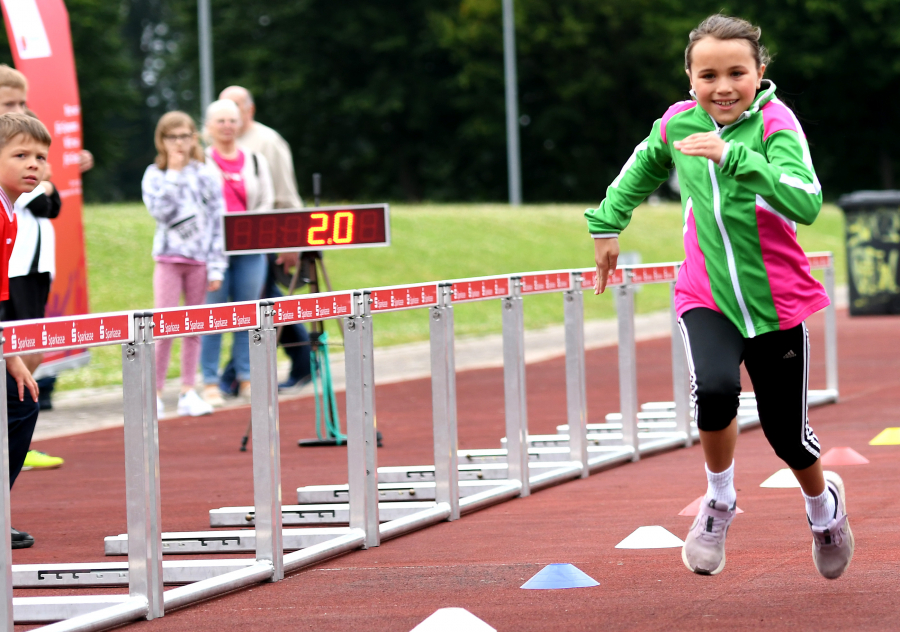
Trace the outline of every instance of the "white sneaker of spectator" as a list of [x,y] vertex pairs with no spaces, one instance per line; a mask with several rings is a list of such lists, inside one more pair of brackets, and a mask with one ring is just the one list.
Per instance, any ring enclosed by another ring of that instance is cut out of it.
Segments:
[[195,390],[191,389],[186,392],[181,394],[178,401],[177,412],[179,416],[190,416],[194,417],[208,415],[213,412],[213,407],[199,396]]

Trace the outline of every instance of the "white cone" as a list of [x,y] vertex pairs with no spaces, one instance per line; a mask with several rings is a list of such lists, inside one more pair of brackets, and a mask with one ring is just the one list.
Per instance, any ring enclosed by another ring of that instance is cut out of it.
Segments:
[[670,548],[682,547],[684,543],[682,540],[661,526],[641,526],[617,545],[616,549],[647,549]]
[[414,628],[411,632],[497,632],[494,628],[463,608],[443,608],[438,610]]
[[759,487],[766,488],[799,488],[800,485],[793,473],[790,469],[785,468],[778,471],[761,483]]

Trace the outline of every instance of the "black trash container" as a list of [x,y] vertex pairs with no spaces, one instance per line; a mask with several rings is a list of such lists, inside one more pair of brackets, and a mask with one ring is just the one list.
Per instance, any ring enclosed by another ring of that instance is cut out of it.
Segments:
[[849,291],[849,311],[851,315],[867,315],[900,314],[900,213],[900,191],[860,191],[845,195],[838,200],[838,204],[845,214],[846,241]]

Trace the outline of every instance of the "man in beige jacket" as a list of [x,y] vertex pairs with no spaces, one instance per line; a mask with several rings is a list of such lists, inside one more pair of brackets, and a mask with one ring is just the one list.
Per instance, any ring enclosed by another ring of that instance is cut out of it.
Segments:
[[[274,190],[274,209],[302,208],[302,200],[298,193],[290,146],[278,132],[255,120],[255,105],[250,91],[240,86],[230,86],[221,92],[219,98],[230,100],[237,104],[241,114],[242,126],[238,144],[246,149],[260,153],[267,159],[271,173]],[[288,381],[278,385],[281,390],[304,384],[308,381],[310,373],[310,352],[308,331],[300,324],[285,327],[279,341],[286,346],[285,351],[293,361]],[[274,266],[283,266],[286,271],[298,265],[297,253],[281,253],[277,258],[269,255],[269,270],[263,292],[264,298],[276,298],[283,295],[275,283]],[[230,363],[223,376],[223,387],[228,384]],[[295,343],[308,343],[299,346]]]
[[302,201],[298,193],[290,146],[278,132],[267,126],[254,120],[255,106],[252,96],[248,90],[239,86],[230,86],[222,91],[218,98],[231,100],[237,104],[241,112],[242,128],[238,143],[243,147],[263,154],[268,162],[272,175],[275,194],[274,208],[302,208]]

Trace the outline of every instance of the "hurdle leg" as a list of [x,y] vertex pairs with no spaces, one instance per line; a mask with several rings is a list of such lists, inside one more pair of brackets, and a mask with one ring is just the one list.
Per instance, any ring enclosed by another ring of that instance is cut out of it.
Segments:
[[638,408],[634,311],[634,287],[629,284],[626,277],[625,284],[615,287],[615,292],[618,329],[618,348],[620,403],[622,421],[623,443],[633,448],[632,460],[637,462],[640,458],[637,419]]
[[2,353],[5,340],[0,327],[0,370],[4,376],[0,383],[0,437],[0,566],[0,625],[7,630],[14,630],[13,605],[13,591],[11,537],[11,519],[10,504],[9,471],[8,426],[6,372],[6,360]]
[[454,324],[453,309],[450,303],[450,286],[442,285],[439,289],[439,306],[430,308],[430,338],[434,448],[435,462],[436,502],[449,504],[451,510],[449,520],[457,520],[460,516],[459,499],[458,446],[454,341]]
[[372,319],[368,312],[368,292],[362,295],[364,315],[346,319],[345,326],[345,357],[348,460],[350,519],[350,527],[364,530],[366,535],[365,548],[374,547],[380,544],[378,505],[375,415]]
[[[587,418],[584,332],[584,315],[583,292],[579,289],[564,293],[565,362],[566,372],[567,416],[570,453],[570,459],[582,463],[581,477],[586,478],[589,474],[587,443]],[[576,273],[571,287],[581,288],[581,275]]]
[[502,300],[502,311],[505,411],[506,424],[508,473],[509,479],[521,481],[522,486],[520,496],[530,496],[527,433],[527,413],[525,372],[523,304],[521,296],[518,296],[519,280],[515,278],[510,280],[513,286],[514,296]]
[[259,304],[261,329],[250,332],[251,401],[252,448],[254,489],[254,518],[256,541],[256,560],[271,562],[274,570],[271,581],[278,581],[284,578],[281,494],[279,414],[277,394],[276,333],[273,322],[274,313],[270,302],[263,301]]
[[829,266],[824,269],[824,283],[825,289],[830,299],[830,303],[825,309],[825,343],[826,365],[826,388],[834,393],[835,401],[838,401],[838,394],[839,390],[838,379],[837,327],[836,322],[836,310],[835,303],[836,299],[834,259],[831,255]]
[[149,608],[147,619],[162,617],[164,613],[160,513],[160,481],[158,427],[156,399],[155,347],[152,334],[153,314],[134,314],[135,343],[123,345],[124,434],[128,541],[129,595],[147,598]]
[[690,380],[687,365],[687,357],[683,337],[680,330],[675,303],[675,285],[673,281],[670,294],[671,302],[670,312],[671,316],[671,328],[673,395],[676,430],[685,434],[685,447],[690,447],[693,443],[690,413]]

